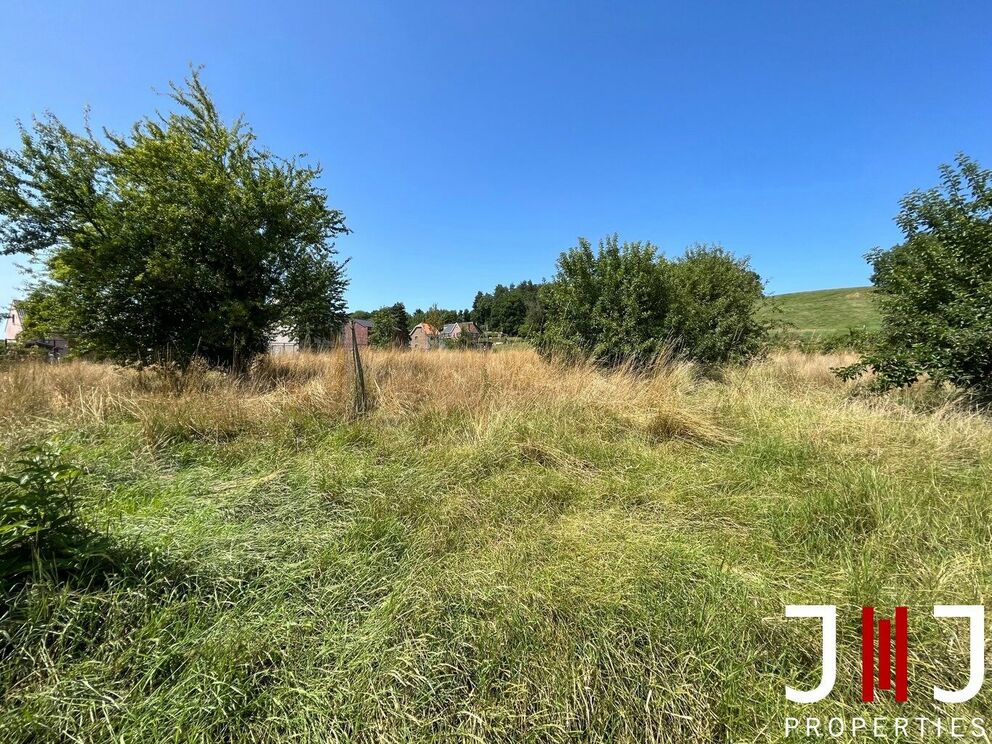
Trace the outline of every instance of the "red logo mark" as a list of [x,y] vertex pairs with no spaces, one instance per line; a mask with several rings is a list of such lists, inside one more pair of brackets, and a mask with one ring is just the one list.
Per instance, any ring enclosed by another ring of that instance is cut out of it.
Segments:
[[[873,607],[862,607],[862,702],[873,702],[875,695],[875,615]],[[895,607],[895,630],[894,697],[897,702],[906,702],[908,698],[907,667],[907,606]],[[879,690],[891,690],[893,685],[892,654],[892,625],[890,619],[881,619],[878,623],[878,671],[877,686]]]

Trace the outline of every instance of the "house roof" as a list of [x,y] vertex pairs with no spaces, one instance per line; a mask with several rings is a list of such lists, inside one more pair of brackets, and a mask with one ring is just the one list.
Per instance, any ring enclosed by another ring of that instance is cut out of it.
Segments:
[[372,320],[358,319],[354,319],[351,321],[355,324],[363,326],[367,328],[372,328],[374,324]]
[[463,331],[467,331],[471,333],[477,333],[478,329],[473,321],[466,321],[462,322],[458,322],[445,324],[441,334],[449,336],[454,332],[456,328],[460,328]]
[[426,335],[434,335],[438,332],[431,324],[425,322],[417,324],[411,332],[411,335],[418,328],[422,328]]

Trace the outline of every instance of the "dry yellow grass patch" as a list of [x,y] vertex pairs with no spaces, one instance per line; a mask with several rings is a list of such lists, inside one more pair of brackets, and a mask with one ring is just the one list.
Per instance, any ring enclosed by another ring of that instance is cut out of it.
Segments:
[[[0,394],[5,402],[7,429],[44,428],[56,420],[86,425],[122,417],[141,421],[149,435],[187,431],[197,436],[221,438],[292,413],[342,421],[354,416],[354,377],[351,356],[343,351],[274,356],[260,359],[246,376],[239,377],[195,366],[181,375],[154,369],[140,371],[80,361],[59,365],[23,364],[0,370]],[[495,353],[461,351],[417,352],[371,349],[362,353],[373,418],[388,423],[419,415],[464,416],[483,430],[517,414],[536,410],[564,415],[577,411],[625,422],[653,437],[720,441],[726,434],[692,405],[687,395],[695,384],[690,364],[666,364],[645,373],[626,368],[609,371],[591,365],[563,366],[542,360],[533,350],[513,350]]]

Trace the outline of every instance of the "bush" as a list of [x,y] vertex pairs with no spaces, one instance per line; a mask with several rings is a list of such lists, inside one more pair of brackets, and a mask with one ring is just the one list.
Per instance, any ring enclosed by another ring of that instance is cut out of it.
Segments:
[[914,191],[903,198],[897,220],[906,241],[888,250],[875,249],[867,257],[875,269],[871,280],[877,289],[883,321],[879,342],[859,364],[839,370],[843,377],[854,377],[869,369],[876,373],[875,386],[881,390],[910,385],[925,374],[937,382],[947,382],[988,398],[992,392],[992,215],[992,173],[961,154],[954,165],[941,166],[941,186],[925,191]]
[[45,361],[48,356],[48,351],[43,348],[14,343],[0,344],[0,365],[17,363],[28,361]]
[[381,347],[406,347],[409,342],[409,335],[408,328],[410,319],[403,303],[399,302],[391,306],[385,306],[370,314],[370,319],[373,324],[369,338],[370,345]]
[[76,514],[77,504],[75,484],[82,471],[63,460],[61,452],[50,443],[42,446],[30,446],[22,449],[11,470],[0,475],[0,579],[5,580],[29,571],[40,560],[59,557],[69,551],[77,530]]
[[665,324],[672,293],[665,261],[650,242],[619,243],[617,235],[600,240],[598,252],[594,253],[588,240],[580,239],[579,246],[560,254],[556,278],[545,287],[542,294],[546,310],[545,328],[539,344],[543,351],[577,359],[588,357],[607,363],[620,363],[629,359],[649,360],[666,349],[666,331]]
[[677,354],[695,360],[708,363],[745,360],[757,354],[765,340],[766,326],[757,319],[757,311],[763,296],[763,284],[757,273],[750,269],[748,260],[737,258],[720,246],[697,245],[688,249],[681,259],[670,264],[674,297],[668,319],[669,334]]
[[555,279],[542,289],[542,300],[545,307],[545,325],[538,344],[544,353],[574,358],[592,358],[605,364],[648,363],[660,355],[673,352],[677,357],[709,363],[745,360],[759,352],[767,329],[756,319],[762,295],[762,281],[749,267],[747,259],[738,259],[719,246],[695,246],[674,262],[666,259],[651,242],[620,243],[616,234],[601,241],[596,253],[586,239],[580,239],[579,246],[561,254]]

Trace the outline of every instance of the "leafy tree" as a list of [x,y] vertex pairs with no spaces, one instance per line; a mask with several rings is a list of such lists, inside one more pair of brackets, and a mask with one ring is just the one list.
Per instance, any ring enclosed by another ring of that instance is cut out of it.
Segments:
[[540,292],[543,285],[529,281],[525,281],[516,286],[516,290],[520,295],[526,307],[526,312],[523,322],[517,330],[517,334],[526,337],[532,337],[540,333],[544,320],[544,309],[540,299]]
[[423,321],[428,323],[437,329],[443,328],[445,324],[459,321],[459,311],[441,309],[435,303],[425,312]]
[[528,281],[524,281],[517,285],[504,286],[498,284],[492,293],[477,292],[469,317],[478,325],[511,335],[532,335],[540,330],[543,320],[543,311],[539,294],[541,285]]
[[305,252],[296,261],[286,273],[279,297],[283,306],[282,324],[293,333],[303,347],[324,345],[332,341],[340,332],[345,315],[344,293],[347,284],[342,271],[342,265]]
[[396,346],[406,346],[409,339],[408,329],[409,323],[409,317],[403,303],[397,303],[391,306],[383,307],[371,314],[373,325],[370,335],[370,344],[381,347]]
[[410,317],[403,302],[397,302],[391,308],[394,321],[393,326],[396,343],[401,346],[406,346],[409,341]]
[[283,326],[303,340],[331,337],[343,320],[344,265],[335,260],[334,238],[347,231],[342,212],[328,207],[325,192],[316,185],[321,169],[276,157],[256,144],[254,132],[240,119],[225,125],[195,71],[183,86],[171,85],[174,113],[138,121],[127,134],[73,132],[52,115],[34,120],[31,129],[21,126],[21,149],[0,152],[0,246],[5,254],[26,253],[44,270],[25,303],[33,330],[68,335],[79,350],[119,360],[143,361],[163,353],[184,361],[198,354],[219,363],[241,363],[265,349],[270,331]]
[[573,358],[592,358],[607,363],[620,363],[629,359],[648,361],[666,348],[665,322],[672,293],[667,272],[667,263],[651,243],[625,242],[621,245],[616,234],[599,242],[598,251],[594,252],[588,239],[580,238],[578,246],[559,255],[556,279],[544,287],[542,298],[546,313],[545,327],[539,344],[543,350]]
[[666,322],[667,334],[677,355],[708,363],[745,360],[757,354],[765,338],[766,326],[757,318],[756,310],[763,298],[763,283],[757,273],[751,270],[747,259],[737,258],[720,246],[698,245],[688,248],[682,258],[669,264],[673,299]]
[[494,291],[490,324],[492,329],[501,331],[511,335],[517,335],[526,317],[527,307],[523,299],[513,286],[509,288],[498,285]]
[[925,191],[915,190],[902,199],[896,221],[905,236],[904,242],[887,250],[875,249],[866,256],[874,268],[872,281],[878,291],[878,300],[883,319],[879,342],[860,363],[839,371],[849,378],[870,369],[876,373],[875,385],[882,390],[910,384],[925,374],[939,382],[948,382],[972,391],[986,399],[992,396],[992,173],[965,155],[958,155],[955,164],[940,166],[940,185]]
[[470,319],[480,327],[489,326],[492,313],[493,298],[492,295],[479,291],[475,296],[470,314]]
[[446,309],[440,308],[436,303],[426,310],[418,308],[409,317],[409,329],[411,330],[417,325],[426,321],[437,329],[448,323],[466,321],[471,318],[471,311],[467,309],[463,310],[458,310]]

